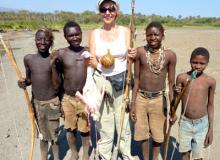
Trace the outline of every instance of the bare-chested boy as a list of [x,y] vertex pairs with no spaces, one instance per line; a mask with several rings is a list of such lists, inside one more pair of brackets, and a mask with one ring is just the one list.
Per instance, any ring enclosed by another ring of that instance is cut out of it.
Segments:
[[[69,44],[69,47],[63,48],[58,50],[54,55],[52,60],[54,65],[53,70],[54,74],[55,73],[61,74],[63,78],[63,85],[65,94],[62,99],[62,108],[64,112],[64,117],[65,128],[67,131],[67,140],[72,153],[71,154],[71,160],[78,160],[78,155],[76,145],[76,137],[77,129],[81,133],[83,149],[83,160],[88,160],[89,158],[88,152],[89,144],[89,138],[88,119],[87,114],[85,111],[85,106],[75,95],[78,90],[82,95],[82,91],[86,81],[87,70],[87,66],[84,61],[82,54],[87,48],[81,46],[82,36],[82,32],[80,27],[77,23],[73,21],[68,21],[65,25],[63,30],[65,38]],[[61,83],[61,79],[54,78],[54,84],[58,87]],[[61,67],[61,71],[57,72],[56,67],[57,66]]]
[[207,66],[209,61],[209,54],[208,50],[202,47],[199,47],[194,50],[191,55],[190,61],[191,67],[191,71],[184,73],[178,74],[176,82],[177,87],[177,91],[180,92],[182,88],[186,86],[187,80],[190,76],[193,71],[197,71],[197,76],[186,89],[185,93],[183,94],[182,101],[182,105],[179,132],[179,150],[182,154],[183,160],[190,160],[190,154],[192,151],[192,159],[203,159],[204,157],[203,152],[205,147],[211,144],[213,140],[213,130],[214,102],[214,96],[216,85],[216,80],[203,72]]
[[151,22],[146,28],[146,35],[147,45],[137,48],[137,55],[135,61],[134,68],[134,85],[131,112],[130,114],[133,121],[135,121],[135,130],[134,139],[141,142],[142,149],[144,160],[149,160],[149,137],[152,137],[153,141],[153,159],[157,160],[160,150],[160,146],[164,139],[164,132],[163,134],[165,119],[166,121],[166,115],[164,111],[166,106],[165,97],[164,97],[166,77],[168,74],[169,92],[169,97],[172,102],[173,96],[173,88],[175,81],[175,76],[176,56],[174,52],[168,49],[164,49],[162,45],[162,41],[164,38],[164,29],[162,25],[158,22]]
[[50,55],[49,50],[53,43],[54,38],[52,32],[49,30],[43,29],[39,29],[35,35],[35,41],[38,52],[35,54],[29,54],[24,57],[24,64],[26,71],[26,79],[18,81],[19,88],[25,88],[31,84],[34,101],[34,107],[36,107],[37,117],[40,132],[43,136],[43,139],[40,140],[41,158],[43,160],[47,160],[48,154],[48,142],[51,142],[53,150],[54,158],[55,160],[59,160],[58,151],[58,138],[59,118],[61,114],[60,109],[60,102],[58,96],[58,90],[53,86],[52,79],[52,71],[50,63]]

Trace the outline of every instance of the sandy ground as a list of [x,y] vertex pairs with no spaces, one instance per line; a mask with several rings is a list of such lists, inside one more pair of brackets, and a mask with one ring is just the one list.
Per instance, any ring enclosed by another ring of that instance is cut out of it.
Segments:
[[[30,149],[31,129],[27,106],[24,100],[24,96],[22,90],[18,88],[16,82],[17,78],[12,67],[5,56],[1,54],[0,69],[0,124],[1,128],[0,133],[0,160],[13,160],[17,159],[24,160],[28,159],[28,154]],[[217,140],[220,139],[220,125],[216,125],[220,123],[220,108],[218,108],[220,104],[219,92],[220,70],[219,64],[220,58],[220,30],[198,29],[167,29],[166,33],[166,37],[164,41],[164,46],[172,49],[177,55],[178,60],[177,65],[176,74],[190,70],[189,59],[190,55],[193,49],[200,46],[207,47],[211,54],[209,66],[207,67],[206,72],[215,78],[217,82],[217,85],[215,97],[215,108],[214,131],[214,141],[207,154],[208,159],[213,160],[217,160],[220,155],[220,142]],[[24,76],[23,57],[27,54],[36,52],[34,41],[34,32],[27,31],[25,32],[10,32],[3,35],[9,38],[16,60]],[[65,133],[62,129],[62,123],[61,126],[61,134],[60,139],[62,152],[60,154],[60,159],[68,159],[69,155],[68,146],[66,142]],[[65,47],[67,44],[61,31],[60,33],[55,33],[55,48]],[[143,30],[139,30],[135,46],[140,46],[145,44],[145,39]],[[35,140],[34,160],[39,160],[40,158],[39,145],[38,140]],[[171,141],[178,140],[177,135],[177,131],[178,125],[175,125],[172,130],[171,136]],[[83,32],[83,45],[87,45],[88,39],[88,33],[91,32],[87,30]],[[175,152],[174,159],[180,159],[178,152]],[[2,46],[0,46],[0,53],[3,53]],[[138,147],[137,147],[133,154],[136,155]],[[173,149],[171,142],[170,153]]]

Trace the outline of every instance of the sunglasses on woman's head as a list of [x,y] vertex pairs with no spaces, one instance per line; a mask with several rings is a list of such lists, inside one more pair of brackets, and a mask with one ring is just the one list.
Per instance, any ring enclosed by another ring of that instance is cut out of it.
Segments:
[[111,13],[116,11],[116,10],[115,6],[110,6],[112,7],[100,7],[99,11],[101,12],[99,13],[106,13],[108,11]]

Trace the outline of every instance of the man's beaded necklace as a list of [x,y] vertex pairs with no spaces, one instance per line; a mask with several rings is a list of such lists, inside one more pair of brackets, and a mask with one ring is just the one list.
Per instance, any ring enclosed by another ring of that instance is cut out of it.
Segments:
[[160,74],[162,69],[163,69],[163,66],[165,61],[165,57],[164,48],[162,47],[156,52],[159,52],[159,57],[156,59],[152,57],[152,52],[153,54],[152,48],[150,48],[147,44],[145,47],[147,60],[148,66],[149,64],[150,71],[156,74]]

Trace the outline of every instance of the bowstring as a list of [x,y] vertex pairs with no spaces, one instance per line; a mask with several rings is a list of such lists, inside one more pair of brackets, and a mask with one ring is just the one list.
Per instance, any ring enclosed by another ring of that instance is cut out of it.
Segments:
[[[182,120],[184,115],[185,115],[186,109],[188,105],[189,95],[190,97],[193,82],[194,81],[193,79],[190,85],[189,92],[189,93],[187,97],[186,103],[185,106],[183,113],[181,114],[179,122]],[[208,160],[210,157],[210,147],[206,150],[208,150]],[[175,149],[177,145],[176,146],[177,142],[176,140],[174,146],[175,147],[173,152],[172,155],[174,154]],[[173,158],[172,156],[171,158]],[[179,142],[179,139],[178,140]]]
[[[3,75],[4,81],[6,92],[7,98],[7,102],[9,106],[12,106],[12,104],[10,100],[9,101],[9,96],[10,96],[8,87],[7,83],[8,85],[7,81],[4,67],[2,59],[2,55],[0,55],[0,61]],[[25,159],[23,158],[23,154],[22,150],[24,149],[22,149],[19,137],[17,126],[15,122],[15,118],[13,118],[16,116],[13,116],[13,117],[12,119],[15,130],[16,136],[18,142],[18,146],[20,153],[20,158],[21,160]]]
[[[126,71],[124,75],[124,80],[123,82],[122,97],[121,103],[122,105],[124,100],[126,104],[125,113],[124,120],[128,115],[128,120],[127,120],[125,125],[123,122],[123,125],[119,127],[122,127],[122,131],[121,136],[122,138],[123,132],[124,125],[125,127],[125,133],[126,131],[129,124],[129,113],[130,111],[127,113],[126,113],[128,108],[127,107],[129,107],[130,110],[130,102],[131,100],[130,98],[131,94],[130,96],[130,92],[132,85],[131,87],[132,75],[132,62],[131,65],[130,77],[127,76],[128,72]],[[129,80],[128,89],[129,87],[128,92],[128,96],[129,97],[124,97],[124,92],[126,87],[124,87],[128,83],[127,81]],[[130,40],[130,44],[131,42],[130,47],[132,45],[133,48],[134,42],[134,34],[129,35],[132,36]],[[134,10],[134,3],[136,2],[132,1],[131,0],[131,5],[133,12]],[[127,64],[127,68],[130,66],[128,66],[129,64],[129,59],[127,55],[126,57]],[[127,135],[125,134],[125,139],[126,141],[129,136],[129,134]],[[127,98],[129,99],[128,105],[127,102]],[[132,22],[130,19],[130,26]],[[133,18],[133,24],[134,22],[134,16]],[[126,78],[131,78],[129,79],[128,79]],[[120,145],[119,148],[120,150]]]
[[[127,107],[126,99],[127,97],[124,97],[125,86],[124,88],[125,84],[126,86],[127,81],[127,77],[126,70],[123,77],[124,77],[123,84],[123,86],[121,100],[121,104],[122,106],[124,100],[126,104],[125,110],[125,114],[124,119],[125,121],[125,117],[130,113],[126,113],[127,111],[126,112],[128,105]],[[123,123],[123,126],[120,126],[118,127],[122,127],[122,131],[121,136],[121,138],[123,134],[123,130],[124,126],[126,131],[127,128],[129,123],[129,120],[127,120],[125,125],[125,123]],[[128,89],[129,94],[128,92],[128,96],[129,98],[130,96],[130,87],[132,86],[129,86],[129,91]],[[120,125],[120,123],[122,119],[121,118],[121,113],[120,115],[120,120],[119,125]],[[127,139],[128,135],[124,138]],[[122,112],[122,108],[121,106],[121,110]],[[120,130],[116,131],[119,132],[119,131]],[[129,85],[131,85],[130,83]],[[130,101],[130,98],[129,99]]]
[[[124,95],[125,87],[124,88],[123,86],[122,94],[122,104],[124,100],[126,104],[125,112],[125,115],[124,120],[127,115],[127,113],[129,117],[129,113],[130,112],[126,113],[127,111],[126,110],[129,108],[126,108],[131,106],[127,106],[126,98],[128,97],[124,97]],[[129,103],[128,105],[130,105],[130,96],[131,82],[131,74],[130,76],[130,80],[128,93]],[[122,128],[122,132],[121,135],[124,135],[122,134],[123,132],[123,127],[125,126],[125,132],[126,132],[129,122],[129,120],[127,120],[126,124],[123,124]],[[126,85],[127,81],[127,75],[125,71],[123,85],[124,86]],[[127,140],[128,135],[124,138]]]
[[[179,121],[180,122],[185,114],[187,106],[188,106],[188,103],[192,88],[192,85],[194,81],[193,79],[190,84],[189,91],[189,93],[187,97],[186,102],[183,113],[181,115]],[[173,149],[171,157],[171,160],[173,160],[174,155],[175,151],[177,148],[177,143],[179,140],[179,138],[178,135],[176,139],[178,140],[175,140],[174,144],[173,142]]]

